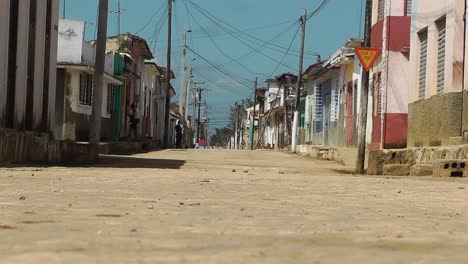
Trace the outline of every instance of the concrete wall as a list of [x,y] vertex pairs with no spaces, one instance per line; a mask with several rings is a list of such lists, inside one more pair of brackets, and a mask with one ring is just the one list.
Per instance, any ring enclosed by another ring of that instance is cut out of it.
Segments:
[[8,1],[1,1],[0,4],[0,57],[2,58],[0,61],[0,127],[5,127],[5,116],[7,96],[7,87],[8,65],[8,46],[9,40],[10,2]]
[[[88,105],[82,105],[79,101],[79,93],[80,71],[69,69],[65,71],[64,84],[64,104],[63,139],[86,141],[89,137],[92,110],[92,106]],[[103,140],[108,140],[113,139],[113,127],[114,127],[110,121],[111,116],[107,111],[108,90],[107,85],[112,83],[105,79],[103,87],[102,118],[101,135]]]
[[[90,53],[92,56],[93,50],[84,52],[84,36],[85,22],[72,20],[60,20],[59,24],[58,45],[58,61],[62,63],[78,64],[82,64],[82,55]],[[94,65],[94,63],[90,63],[92,58],[87,58],[87,56],[83,56],[84,63],[87,65]]]
[[42,163],[50,163],[54,164],[59,163],[85,163],[97,161],[98,156],[98,147],[87,144],[77,144],[71,141],[57,141],[52,139],[47,135],[38,135],[37,133],[23,132],[19,132],[15,130],[0,129],[0,162],[23,163],[29,163],[33,162]]
[[438,146],[449,145],[451,137],[455,137],[460,136],[461,128],[462,102],[461,93],[445,93],[443,94],[435,95],[428,99],[415,102],[409,105],[409,118],[408,141],[408,147],[429,146]]

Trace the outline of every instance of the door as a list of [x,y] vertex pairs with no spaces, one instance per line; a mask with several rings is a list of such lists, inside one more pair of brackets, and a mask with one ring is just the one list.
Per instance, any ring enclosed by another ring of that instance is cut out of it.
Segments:
[[331,99],[331,95],[330,93],[326,93],[324,96],[324,140],[324,145],[329,145],[330,123],[330,113]]
[[354,121],[354,101],[353,82],[349,82],[347,85],[347,89],[346,110],[346,144],[348,147],[353,145],[353,140],[354,124],[353,119]]

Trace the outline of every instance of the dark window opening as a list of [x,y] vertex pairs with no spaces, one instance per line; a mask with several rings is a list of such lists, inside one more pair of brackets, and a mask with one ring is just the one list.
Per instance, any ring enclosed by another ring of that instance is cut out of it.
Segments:
[[80,104],[85,105],[92,105],[93,95],[93,88],[94,76],[91,74],[85,73],[81,73],[80,76],[79,100]]
[[9,31],[8,64],[7,96],[6,107],[6,124],[5,124],[7,128],[13,128],[14,116],[15,97],[16,85],[16,69],[17,59],[18,27],[19,5],[19,1],[10,1],[10,24]]

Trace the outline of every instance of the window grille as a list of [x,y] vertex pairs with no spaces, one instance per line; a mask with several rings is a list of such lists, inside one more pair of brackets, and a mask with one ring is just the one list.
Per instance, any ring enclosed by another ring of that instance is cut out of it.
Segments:
[[445,69],[446,47],[446,19],[444,18],[445,19],[441,20],[437,23],[438,37],[438,50],[437,71],[437,93],[441,93],[444,91],[445,77]]
[[420,45],[420,56],[419,77],[419,99],[425,99],[426,87],[427,65],[428,45],[428,34],[427,30],[423,31],[423,32],[419,33]]

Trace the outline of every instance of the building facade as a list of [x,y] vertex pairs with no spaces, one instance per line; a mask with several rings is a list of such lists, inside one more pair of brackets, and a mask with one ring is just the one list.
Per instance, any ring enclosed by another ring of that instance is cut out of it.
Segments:
[[445,1],[415,1],[412,8],[411,45],[410,90],[408,145],[412,147],[425,146],[444,146],[452,144],[460,144],[467,128],[466,122],[464,122],[468,108],[464,108],[466,97],[462,96],[464,70],[464,35],[465,25],[463,21],[465,0],[447,0]]
[[54,134],[55,114],[55,106],[54,102],[55,94],[56,64],[57,52],[58,0],[19,1],[15,0],[0,1],[0,55],[2,59],[0,63],[0,128],[9,128],[21,131],[31,131]]
[[372,102],[369,109],[371,116],[372,124],[370,128],[372,132],[370,149],[405,148],[407,144],[408,124],[408,102],[410,83],[410,65],[409,61],[410,57],[410,39],[411,17],[413,0],[375,0],[373,3],[371,47],[382,49],[382,54],[375,64],[371,71],[371,89],[370,93]]
[[[84,141],[88,141],[91,128],[91,119],[94,88],[94,76],[95,46],[84,40],[85,23],[80,21],[66,20],[60,20],[59,27],[58,47],[56,113],[57,124],[56,129],[60,139],[65,140]],[[101,141],[113,141],[115,138],[115,124],[116,118],[112,119],[112,115],[114,115],[115,104],[116,86],[121,86],[123,82],[113,76],[114,70],[114,61],[115,57],[113,53],[106,54],[104,82],[101,88],[103,93],[102,110]]]

